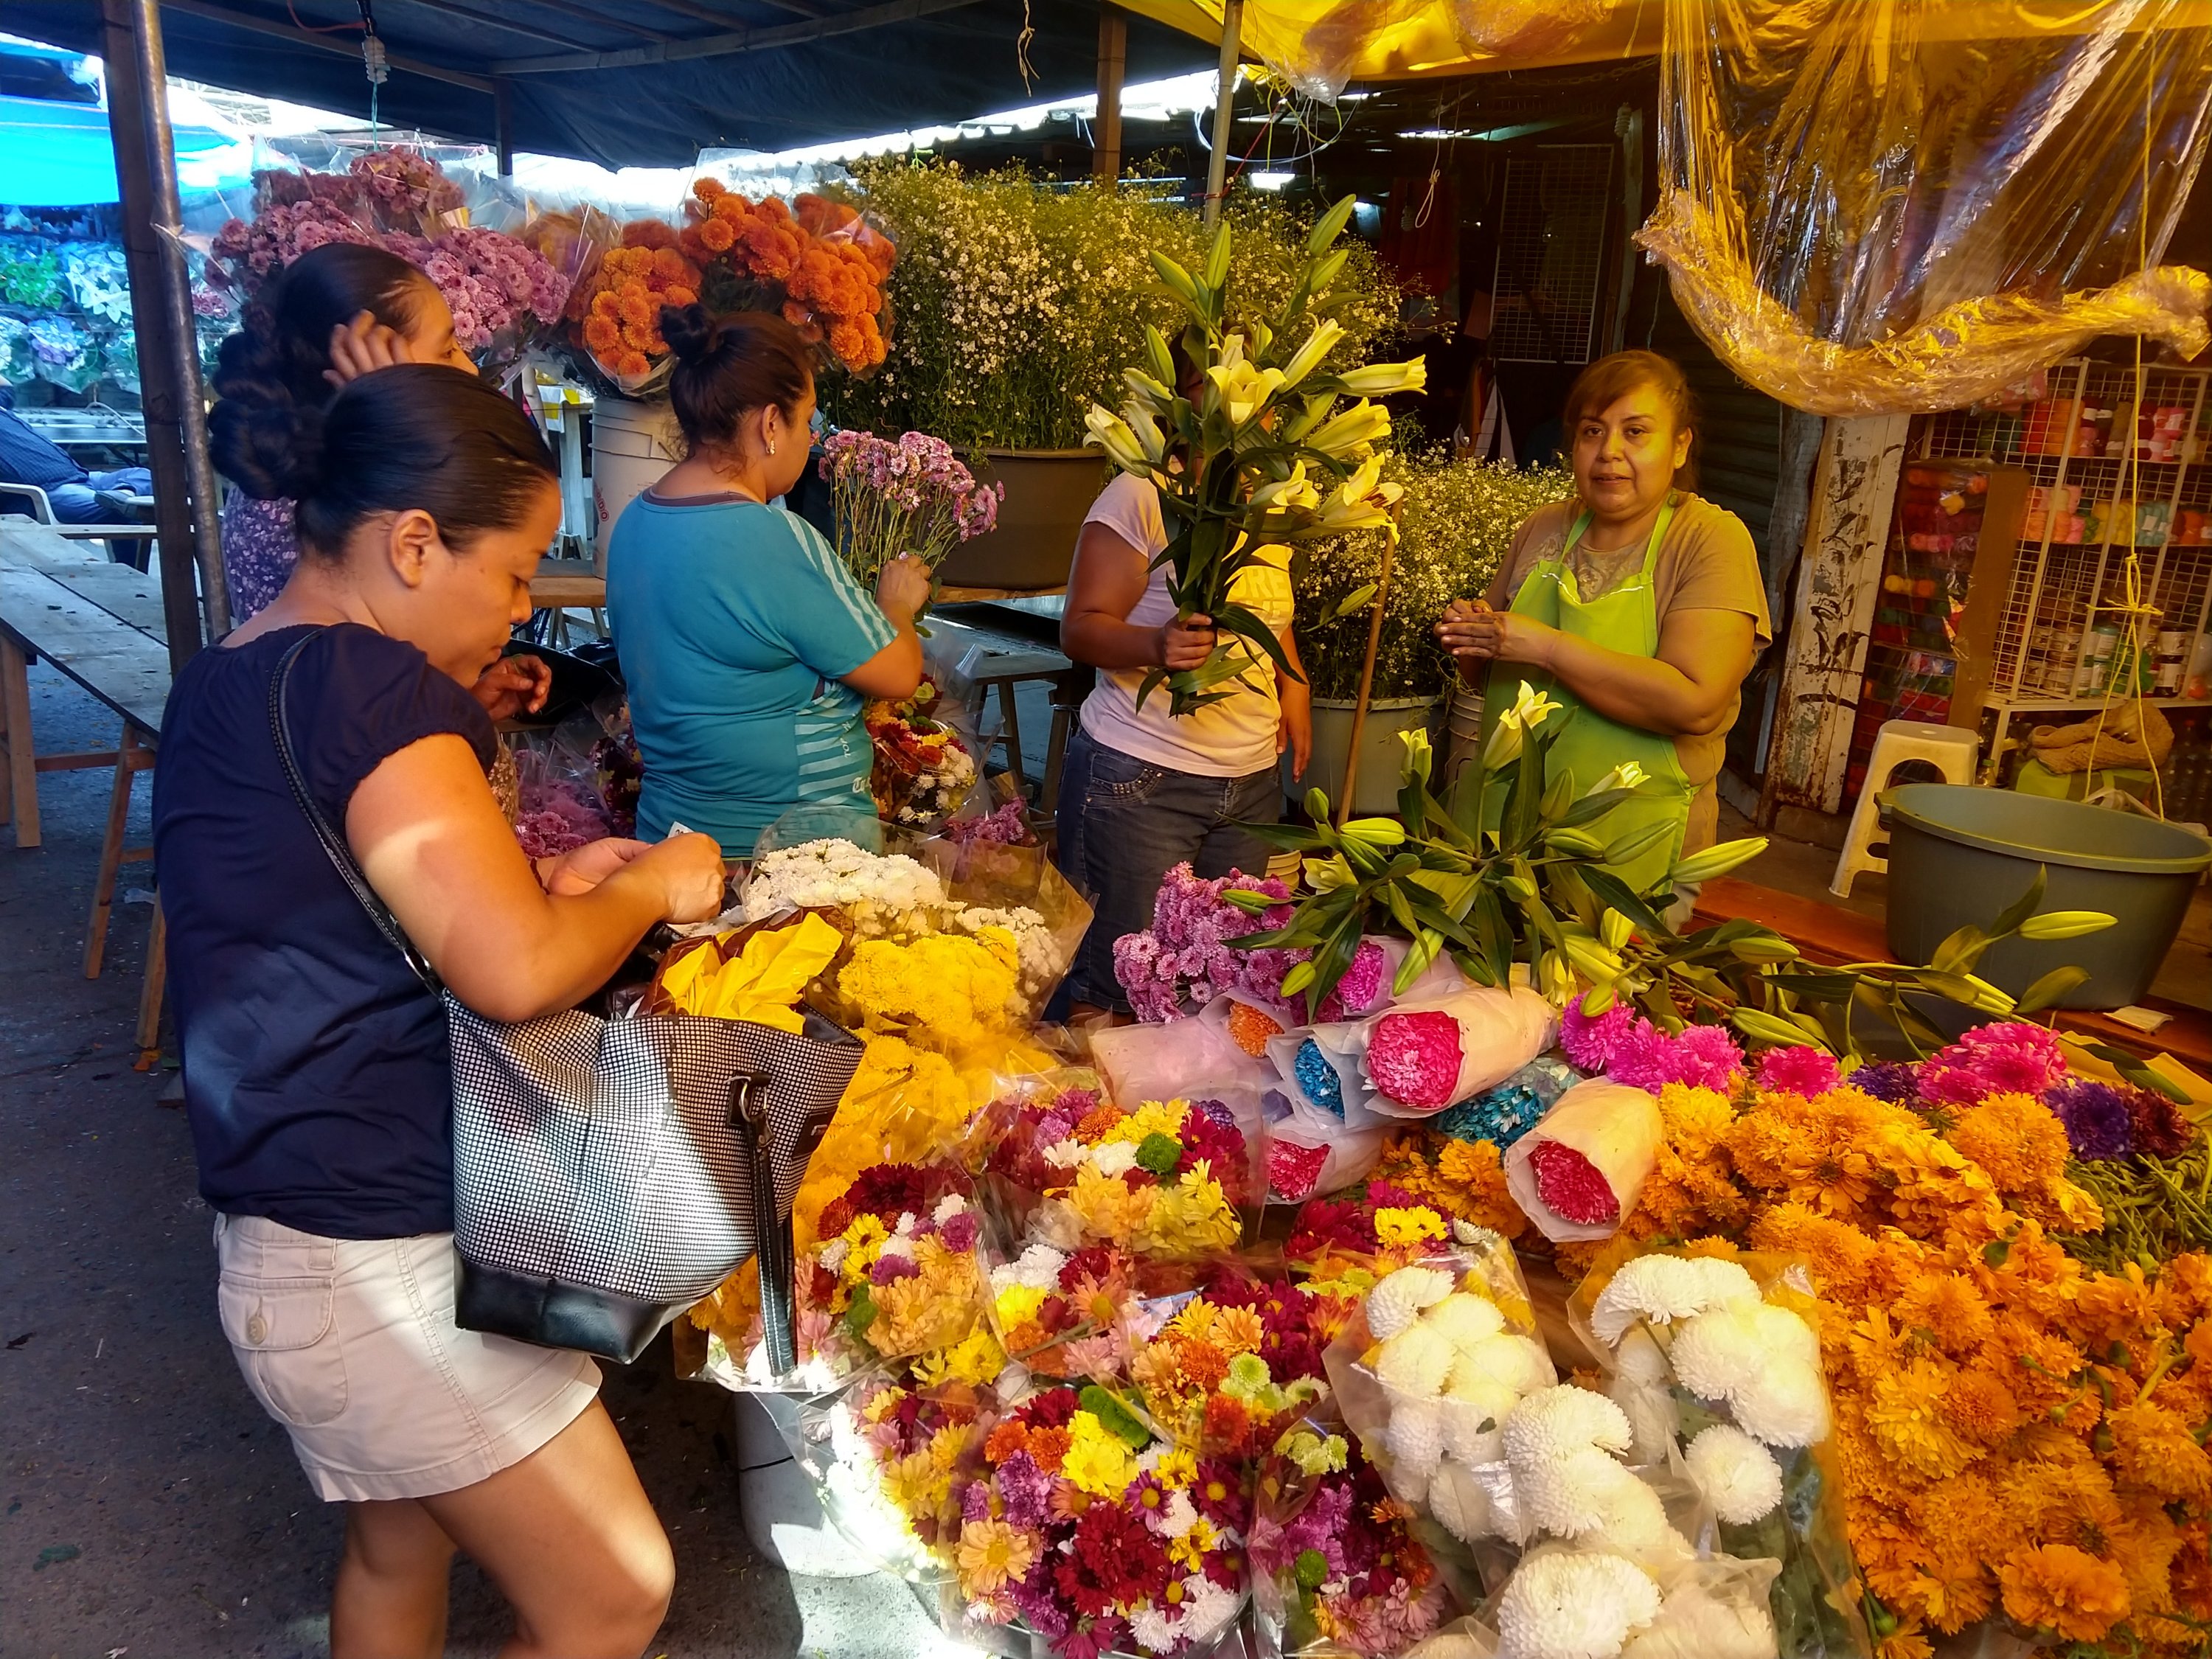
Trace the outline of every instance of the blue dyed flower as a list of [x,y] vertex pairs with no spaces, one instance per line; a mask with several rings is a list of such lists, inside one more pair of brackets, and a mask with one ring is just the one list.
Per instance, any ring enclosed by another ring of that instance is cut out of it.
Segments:
[[1298,1085],[1310,1102],[1342,1121],[1345,1112],[1340,1075],[1312,1037],[1304,1040],[1294,1056],[1293,1071]]

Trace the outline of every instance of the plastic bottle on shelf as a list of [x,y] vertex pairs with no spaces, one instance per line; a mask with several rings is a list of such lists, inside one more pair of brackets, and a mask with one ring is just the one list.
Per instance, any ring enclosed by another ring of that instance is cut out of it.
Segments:
[[2197,635],[2188,661],[2184,678],[2184,696],[2202,701],[2212,694],[2212,632]]

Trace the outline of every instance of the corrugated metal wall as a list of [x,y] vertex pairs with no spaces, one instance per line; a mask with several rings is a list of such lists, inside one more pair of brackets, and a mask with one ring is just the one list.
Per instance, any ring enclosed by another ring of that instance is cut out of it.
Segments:
[[1648,347],[1680,362],[1700,407],[1702,428],[1701,495],[1736,514],[1750,529],[1765,571],[1772,568],[1768,535],[1778,478],[1782,404],[1741,381],[1718,361],[1692,329],[1668,293],[1662,293],[1656,307]]

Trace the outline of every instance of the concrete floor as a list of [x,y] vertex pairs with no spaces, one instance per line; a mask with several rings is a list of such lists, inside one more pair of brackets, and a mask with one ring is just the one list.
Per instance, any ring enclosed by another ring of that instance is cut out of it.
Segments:
[[[310,1659],[327,1653],[327,1595],[340,1532],[337,1511],[314,1500],[279,1429],[249,1396],[216,1325],[210,1210],[198,1195],[185,1115],[156,1103],[167,1076],[134,1073],[130,1044],[149,911],[144,902],[118,904],[104,977],[88,983],[80,969],[84,925],[108,794],[108,774],[77,771],[44,777],[45,847],[23,852],[0,830],[0,1659],[216,1659],[216,1655]],[[634,1367],[611,1369],[605,1394],[675,1546],[678,1577],[672,1613],[649,1653],[751,1659],[819,1654],[852,1659],[907,1659],[939,1646],[904,1587],[887,1579],[795,1580],[755,1556],[742,1529],[732,1456],[729,1397],[709,1385],[678,1382],[659,1344]],[[31,672],[34,731],[47,752],[112,744],[116,733],[98,706],[43,665]],[[509,1629],[502,1599],[465,1563],[455,1575],[451,1654],[491,1655]],[[145,840],[148,784],[139,783],[133,840]],[[144,884],[144,866],[125,866],[125,889]]]

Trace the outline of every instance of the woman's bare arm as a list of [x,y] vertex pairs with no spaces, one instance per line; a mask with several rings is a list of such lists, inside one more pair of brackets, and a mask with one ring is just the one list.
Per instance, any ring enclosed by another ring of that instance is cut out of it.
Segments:
[[357,787],[347,810],[344,834],[370,883],[458,999],[486,1018],[515,1021],[571,1006],[605,981],[651,926],[659,921],[704,920],[720,909],[724,872],[719,846],[708,836],[686,834],[643,850],[583,893],[555,897],[544,890],[496,805],[471,746],[456,734],[428,736],[388,757]]
[[1143,595],[1149,579],[1149,562],[1145,554],[1105,525],[1091,521],[1083,526],[1060,630],[1062,649],[1073,659],[1103,669],[1195,668],[1206,659],[1216,637],[1209,618],[1196,617],[1152,627],[1131,624],[1127,619]]

